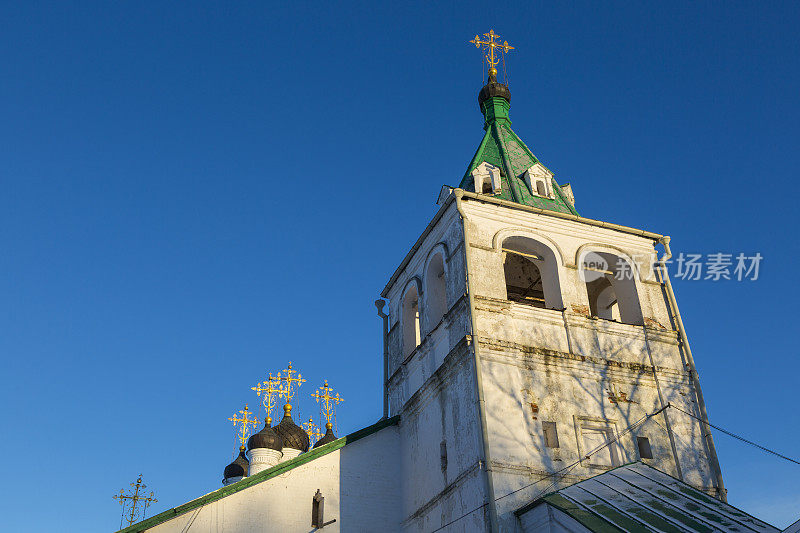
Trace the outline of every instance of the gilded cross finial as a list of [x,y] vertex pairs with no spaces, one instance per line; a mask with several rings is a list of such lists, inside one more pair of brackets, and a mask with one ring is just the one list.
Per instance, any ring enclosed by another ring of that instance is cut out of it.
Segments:
[[[239,411],[229,418],[227,419],[233,422],[234,427],[239,426],[238,430],[236,432],[242,446],[246,445],[247,441],[252,429],[255,429],[259,422],[256,416],[249,417],[254,414],[248,409],[248,405],[246,404],[244,409]],[[237,414],[242,415],[237,418]]]
[[[145,496],[144,491],[146,485],[142,483],[142,475],[140,474],[135,483],[129,483],[132,489],[126,494],[125,489],[121,489],[119,494],[113,496],[113,498],[118,500],[123,509],[120,527],[122,526],[122,521],[127,520],[130,526],[139,519],[139,515],[142,514],[142,520],[146,515],[146,510],[151,504],[159,501],[154,497],[154,493],[152,490],[149,495]],[[129,511],[125,508],[129,507]]]
[[309,436],[310,442],[312,446],[323,436],[318,425],[313,422],[313,417],[309,417],[308,422],[301,423],[303,428]]
[[501,55],[515,48],[509,45],[507,41],[499,42],[500,36],[494,33],[492,28],[488,33],[484,34],[485,40],[476,34],[475,38],[469,42],[475,45],[477,49],[483,47],[484,53],[484,57],[489,66],[489,74],[496,76],[497,72],[496,65],[505,57]]
[[277,395],[280,394],[282,381],[279,372],[277,376],[275,376],[270,372],[268,380],[258,383],[255,387],[251,387],[251,390],[255,391],[260,398],[262,392],[264,395],[262,403],[266,413],[266,423],[271,425],[271,414],[272,410],[276,405]]
[[345,400],[340,397],[338,393],[331,395],[332,389],[328,384],[327,379],[323,386],[318,388],[316,392],[311,395],[321,406],[322,413],[326,420],[326,426],[331,423],[331,419],[334,413],[334,408],[341,402]]
[[[292,365],[289,361],[288,367],[283,372],[284,375],[280,377],[283,385],[278,393],[289,404],[296,393],[296,388],[306,381],[298,371],[292,369]],[[292,374],[297,374],[297,377],[292,377]]]

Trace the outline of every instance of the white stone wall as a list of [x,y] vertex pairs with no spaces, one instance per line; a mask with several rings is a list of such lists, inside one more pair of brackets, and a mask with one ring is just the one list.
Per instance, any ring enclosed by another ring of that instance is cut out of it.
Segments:
[[[401,437],[402,470],[405,488],[402,501],[403,528],[410,531],[431,531],[481,505],[484,500],[484,478],[479,462],[480,438],[477,409],[475,405],[472,352],[464,345],[456,348],[443,364],[406,404],[402,414],[400,429]],[[484,512],[478,512],[460,521],[451,531],[480,531],[486,526]]]
[[[654,364],[665,401],[696,413],[694,392],[662,288],[652,271],[657,255],[651,238],[468,199],[463,202],[469,230],[476,333],[479,342],[495,493],[502,529],[511,531],[518,526],[512,512],[545,490],[553,490],[608,469],[597,453],[592,460],[581,461],[553,484],[548,475],[576,461],[587,452],[593,427],[599,425],[611,435],[621,435],[629,425],[660,407],[653,368]],[[472,347],[465,337],[471,328],[464,261],[463,228],[454,203],[448,205],[387,291],[390,302],[390,402],[392,414],[402,414],[401,443],[405,484],[414,489],[403,495],[403,525],[410,530],[429,531],[459,516],[483,502],[483,473],[477,464],[481,443],[475,388]],[[581,257],[589,251],[620,256],[634,266],[632,286],[640,319],[631,324],[591,317],[586,282],[579,275]],[[503,242],[514,237],[531,238],[548,248],[556,264],[547,273],[557,278],[544,281],[558,287],[560,309],[542,309],[506,300]],[[674,411],[669,412],[684,480],[699,488],[711,491],[712,475],[699,423]],[[608,454],[608,463],[619,464],[639,459],[635,436],[648,437],[655,457],[648,462],[667,473],[678,475],[662,414],[631,433],[624,434]],[[424,322],[425,264],[437,248],[446,248],[448,312],[438,326]],[[401,307],[403,293],[413,283],[423,296],[422,343],[403,357]],[[485,516],[478,511],[448,529],[470,531],[485,528]],[[560,448],[545,447],[541,421],[556,422]],[[448,468],[441,470],[439,446],[447,440]],[[453,462],[452,440],[458,441],[457,461]]]
[[197,531],[206,533],[305,532],[313,530],[311,526],[312,499],[318,488],[324,497],[325,521],[336,519],[334,523],[324,527],[321,531],[333,533],[340,531],[380,531],[397,530],[401,518],[398,503],[401,497],[399,431],[397,426],[389,426],[375,433],[261,483],[230,495],[156,526],[147,531],[158,533]]
[[[474,356],[465,338],[470,326],[466,293],[462,226],[455,204],[450,203],[441,214],[441,218],[426,236],[388,291],[390,314],[390,414],[401,414],[400,424],[403,482],[406,487],[402,499],[403,530],[411,531],[431,531],[484,503],[485,478],[480,463],[480,429],[475,393]],[[415,284],[421,294],[422,342],[407,357],[403,357],[401,303],[409,284]],[[426,307],[428,290],[427,265],[436,253],[443,253],[445,260],[446,313],[440,321],[433,323]],[[486,512],[482,510],[456,522],[444,531],[479,531],[486,528]],[[441,457],[446,451],[446,461]]]
[[269,468],[281,461],[284,456],[281,451],[264,448],[257,448],[248,451],[249,461],[249,475],[251,476]]
[[[697,413],[693,389],[668,311],[667,302],[651,268],[656,259],[653,240],[561,219],[467,200],[465,207],[470,227],[477,335],[482,364],[495,493],[502,527],[513,531],[516,522],[511,512],[537,496],[606,470],[600,453],[570,469],[555,485],[548,474],[580,460],[587,451],[586,426],[604,426],[612,434],[621,435],[628,426],[661,407],[650,360],[651,354],[665,401]],[[611,252],[624,257],[643,257],[633,278],[645,326],[591,318],[585,283],[579,276],[578,259],[587,249]],[[513,236],[527,236],[547,245],[555,252],[564,310],[542,309],[506,301],[502,241]],[[685,480],[698,488],[711,491],[712,475],[699,423],[673,410],[669,413],[679,458]],[[672,475],[678,476],[663,416],[658,415],[611,447],[614,465],[639,460],[635,436],[648,437],[655,457],[647,462]],[[545,447],[542,421],[556,422],[560,448]]]

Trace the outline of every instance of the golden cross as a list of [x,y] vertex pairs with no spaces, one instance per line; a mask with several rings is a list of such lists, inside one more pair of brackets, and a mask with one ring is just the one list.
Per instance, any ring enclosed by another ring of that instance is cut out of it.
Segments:
[[[129,483],[133,490],[126,494],[124,489],[121,489],[119,494],[112,497],[118,500],[123,507],[123,513],[120,525],[123,519],[127,519],[130,525],[137,521],[139,511],[143,512],[143,518],[145,517],[147,508],[150,504],[159,501],[153,497],[154,493],[151,491],[149,496],[144,496],[143,490],[147,487],[142,482],[142,475],[140,474],[135,484]],[[128,502],[130,500],[131,509],[126,518],[125,506]]]
[[[306,380],[302,378],[301,374],[297,371],[292,369],[292,365],[289,361],[288,368],[283,371],[285,375],[279,378],[286,384],[281,389],[278,394],[285,399],[288,404],[294,396],[296,392],[294,388],[302,385]],[[291,377],[293,373],[297,374],[296,378]],[[296,386],[292,384],[296,384]]]
[[322,400],[321,410],[327,424],[330,424],[334,409],[340,402],[344,401],[337,392],[333,397],[330,393],[333,389],[328,384],[327,379],[323,386],[318,388],[316,392],[310,395],[315,398],[318,404]]
[[[476,48],[484,47],[484,55],[485,59],[489,65],[489,72],[497,75],[496,67],[501,58],[500,53],[506,53],[514,48],[505,41],[502,44],[499,42],[500,36],[494,33],[493,29],[490,29],[489,33],[483,34],[487,39],[483,40],[476,34],[475,38],[468,42],[475,44]],[[495,51],[497,48],[497,56]]]
[[320,438],[324,435],[320,431],[320,427],[313,423],[313,417],[310,417],[308,421],[301,424],[308,435],[312,445]]
[[264,393],[263,403],[266,413],[266,423],[271,425],[271,410],[275,407],[276,393],[280,394],[281,388],[281,383],[280,372],[276,377],[270,372],[268,380],[259,383],[250,389],[256,391],[258,396],[260,397],[262,392]]
[[248,405],[246,404],[244,409],[237,412],[242,416],[237,418],[237,413],[227,419],[233,422],[234,427],[239,423],[240,427],[236,432],[242,446],[246,445],[250,432],[251,426],[254,430],[259,422],[257,416],[250,417],[248,416],[254,414],[248,409]]

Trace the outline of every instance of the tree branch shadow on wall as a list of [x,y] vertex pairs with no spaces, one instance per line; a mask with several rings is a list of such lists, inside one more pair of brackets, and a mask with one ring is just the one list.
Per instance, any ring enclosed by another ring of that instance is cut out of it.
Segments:
[[[544,491],[553,491],[609,469],[593,466],[593,460],[583,460],[557,477],[545,475],[558,471],[579,460],[588,452],[581,442],[580,417],[609,420],[616,438],[614,466],[639,460],[636,435],[649,437],[654,459],[646,462],[677,478],[674,456],[662,414],[650,418],[634,430],[626,433],[627,428],[662,407],[659,401],[652,367],[602,364],[545,350],[504,354],[481,347],[483,382],[487,400],[486,413],[490,435],[496,497],[499,509],[511,510],[520,507]],[[697,487],[711,478],[701,427],[696,421],[679,419],[675,410],[668,410],[673,432],[683,436],[675,442],[684,479]],[[665,404],[672,403],[694,410],[694,400],[681,393],[681,389],[692,391],[688,378],[680,379],[659,375]],[[598,346],[596,357],[616,361],[631,361],[631,353],[641,352],[639,339],[628,339],[613,349]],[[557,423],[559,445],[557,449],[547,448],[542,421],[552,421]],[[557,346],[559,338],[541,338],[541,345]],[[531,403],[535,403],[538,411],[534,412]]]

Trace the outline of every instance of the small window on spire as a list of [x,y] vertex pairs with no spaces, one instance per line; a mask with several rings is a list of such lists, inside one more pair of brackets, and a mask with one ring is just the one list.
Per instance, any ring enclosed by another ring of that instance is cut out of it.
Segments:
[[523,177],[532,194],[547,198],[554,198],[551,185],[551,182],[553,174],[540,163],[536,163],[525,171]]
[[473,176],[475,192],[485,194],[496,194],[501,192],[501,174],[499,168],[484,161],[474,169],[471,174]]

